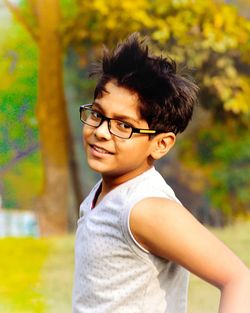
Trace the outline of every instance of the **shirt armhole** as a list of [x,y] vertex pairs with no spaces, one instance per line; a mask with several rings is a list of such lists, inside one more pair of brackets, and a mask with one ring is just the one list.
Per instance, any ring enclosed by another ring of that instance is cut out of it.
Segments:
[[166,194],[160,192],[156,195],[148,196],[139,200],[135,202],[131,203],[130,208],[127,214],[127,216],[126,227],[129,235],[135,245],[142,251],[147,254],[152,254],[138,242],[133,235],[133,234],[130,227],[130,216],[133,208],[136,203],[140,202],[140,201],[150,197],[157,197],[164,198],[175,201],[179,203],[181,202],[176,198],[174,198],[168,195],[166,197]]
[[127,219],[127,226],[129,234],[134,243],[144,252],[148,254],[150,254],[150,252],[146,249],[137,241],[133,235],[133,234],[130,227],[130,215],[132,210],[132,208],[129,212]]

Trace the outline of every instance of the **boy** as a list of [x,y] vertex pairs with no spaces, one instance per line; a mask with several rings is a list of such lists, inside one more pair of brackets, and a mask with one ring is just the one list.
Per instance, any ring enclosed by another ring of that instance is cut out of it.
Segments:
[[191,118],[197,92],[196,84],[176,73],[175,63],[165,58],[149,55],[148,48],[137,34],[133,34],[112,52],[105,50],[101,66],[96,68],[92,74],[99,74],[99,80],[95,89],[93,104],[80,107],[81,120],[84,124],[83,131],[84,145],[89,166],[102,175],[102,179],[97,183],[81,206],[76,238],[75,255],[75,279],[73,295],[73,313],[186,313],[187,304],[188,270],[219,288],[221,292],[220,313],[250,313],[250,273],[241,261],[198,222],[180,203],[174,193],[154,167],[154,161],[164,157],[175,143],[176,134],[183,131]]

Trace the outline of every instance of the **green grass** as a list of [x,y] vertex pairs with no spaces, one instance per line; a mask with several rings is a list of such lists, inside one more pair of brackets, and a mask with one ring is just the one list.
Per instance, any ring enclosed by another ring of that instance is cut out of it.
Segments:
[[[74,260],[74,236],[63,237],[42,239],[22,238],[12,238],[0,239],[0,312],[9,313],[71,313],[71,298],[73,278]],[[219,297],[219,292],[213,287],[191,274],[189,293],[189,313],[210,313],[217,312]],[[234,251],[239,255],[246,264],[250,267],[250,222],[246,223],[239,223],[224,229],[211,230],[220,238]]]
[[40,291],[46,304],[46,309],[43,313],[69,313],[72,311],[71,306],[71,299],[73,282],[74,260],[74,236],[68,236],[63,238],[56,238],[50,239],[53,248],[42,270],[41,285]]
[[24,238],[8,238],[0,240],[0,312],[9,313],[67,313],[71,312],[71,295],[73,275],[73,237],[67,236],[68,237],[42,239]]
[[[218,312],[219,299],[220,295],[219,291],[214,287],[203,281],[197,277],[192,274],[190,279],[189,298],[189,306],[188,313],[211,313]],[[233,251],[243,260],[246,265],[250,268],[250,222],[240,222],[226,228],[218,229],[211,229],[212,232],[219,238]]]
[[43,266],[50,252],[50,243],[44,240],[28,238],[23,239],[17,238],[0,239],[0,251],[1,255],[0,262],[0,312],[9,313],[23,313],[21,312],[29,313],[34,312],[41,313],[45,311],[45,302],[39,291],[40,285],[40,274]]

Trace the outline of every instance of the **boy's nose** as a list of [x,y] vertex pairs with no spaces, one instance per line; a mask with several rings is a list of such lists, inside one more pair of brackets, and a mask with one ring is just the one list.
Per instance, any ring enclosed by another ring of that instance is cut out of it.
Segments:
[[101,138],[105,138],[103,139],[109,140],[111,138],[111,134],[109,130],[109,128],[108,121],[106,120],[104,121],[103,121],[99,127],[95,128],[95,129],[94,133],[96,137]]

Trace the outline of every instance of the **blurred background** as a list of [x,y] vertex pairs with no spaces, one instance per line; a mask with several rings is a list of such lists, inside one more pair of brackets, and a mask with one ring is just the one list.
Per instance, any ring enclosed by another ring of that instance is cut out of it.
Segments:
[[[160,55],[167,55],[176,60],[180,71],[188,71],[200,87],[199,100],[192,122],[184,134],[179,136],[175,147],[164,160],[157,163],[157,167],[182,201],[202,223],[206,224],[224,240],[250,265],[249,255],[250,175],[250,8],[249,1],[183,0],[122,0],[91,0],[0,0],[0,236],[0,311],[5,313],[54,312],[70,312],[70,297],[73,266],[73,236],[78,216],[79,204],[99,177],[88,169],[82,150],[81,127],[79,116],[79,105],[92,101],[95,80],[87,78],[90,65],[101,57],[104,44],[111,48],[131,33],[138,32],[149,37],[150,47]],[[201,288],[195,277],[191,279],[191,312],[215,312],[218,295],[213,294],[205,301],[208,286]]]

